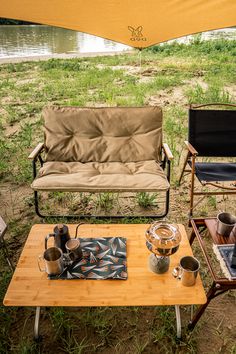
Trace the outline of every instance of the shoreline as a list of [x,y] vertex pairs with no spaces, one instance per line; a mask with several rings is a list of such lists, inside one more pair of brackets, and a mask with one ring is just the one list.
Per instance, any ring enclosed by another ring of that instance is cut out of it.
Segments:
[[64,53],[60,54],[42,55],[28,56],[17,57],[7,58],[0,58],[0,64],[5,64],[16,63],[34,61],[45,61],[51,59],[65,59],[84,58],[88,57],[105,56],[111,56],[125,54],[130,54],[135,52],[131,50],[125,50],[123,51],[119,51],[96,52],[76,53],[72,54],[68,54]]

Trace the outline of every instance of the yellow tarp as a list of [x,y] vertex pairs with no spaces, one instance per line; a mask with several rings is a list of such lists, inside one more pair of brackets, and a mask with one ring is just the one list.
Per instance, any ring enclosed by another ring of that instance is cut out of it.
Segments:
[[236,25],[236,0],[143,0],[145,1],[133,0],[0,0],[0,17],[16,19],[71,29],[91,34],[126,44],[133,47],[142,48],[171,39],[185,35],[219,28],[230,27]]

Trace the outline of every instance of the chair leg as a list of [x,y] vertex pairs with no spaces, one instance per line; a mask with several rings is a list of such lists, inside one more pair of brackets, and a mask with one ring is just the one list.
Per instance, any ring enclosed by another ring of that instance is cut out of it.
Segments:
[[34,199],[35,207],[35,211],[38,216],[42,218],[45,218],[46,216],[40,213],[42,212],[39,211],[39,207],[38,192],[36,191],[34,191]]
[[168,189],[168,191],[166,193],[166,200],[165,207],[165,211],[163,216],[159,216],[161,217],[159,218],[164,217],[168,214],[169,210],[169,205],[170,193],[170,189]]
[[[54,215],[43,215],[40,210],[39,206],[39,202],[38,191],[34,191],[34,197],[35,211],[37,215],[41,218],[45,218],[49,217],[52,218],[56,218],[85,219],[92,219],[90,218],[99,219],[133,219],[137,217],[139,218],[142,216],[138,215],[88,215],[80,214],[67,215],[69,214],[61,215],[58,214]],[[159,215],[147,215],[143,216],[144,218],[151,219],[159,219],[163,218],[168,214],[169,210],[170,189],[166,190],[165,207],[163,213]]]
[[4,221],[0,215],[0,248],[2,248],[4,255],[5,259],[7,260],[8,264],[12,271],[14,270],[14,266],[9,256],[8,250],[4,239],[4,236],[7,230],[7,226],[5,222]]
[[195,156],[192,156],[191,173],[191,179],[190,196],[190,208],[189,217],[192,217],[193,213],[193,204],[194,200],[193,202],[194,196],[194,186],[195,170]]
[[179,179],[178,184],[180,187],[181,181],[182,179],[184,174],[187,163],[190,156],[190,153],[188,152],[185,159],[182,171],[181,172],[180,178]]

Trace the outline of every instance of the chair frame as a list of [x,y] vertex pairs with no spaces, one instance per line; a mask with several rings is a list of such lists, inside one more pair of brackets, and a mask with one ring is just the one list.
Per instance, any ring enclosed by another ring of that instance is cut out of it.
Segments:
[[4,255],[6,259],[11,270],[12,272],[14,269],[14,267],[12,262],[9,256],[8,250],[4,239],[4,236],[7,230],[7,226],[5,222],[4,221],[0,215],[0,247],[3,249]]
[[[46,217],[55,218],[74,218],[85,219],[89,218],[102,219],[112,218],[113,219],[133,219],[137,217],[142,217],[139,215],[129,215],[125,216],[121,215],[87,215],[83,214],[61,215],[47,215],[43,214],[40,210],[39,201],[39,191],[34,191],[34,201],[35,211],[38,216],[42,218],[48,218]],[[44,161],[42,155],[45,147],[43,143],[39,143],[33,151],[32,151],[28,157],[28,159],[32,160],[33,175],[33,179],[35,179],[37,175],[37,163],[39,163],[42,168]],[[166,167],[166,176],[169,183],[170,183],[171,167],[171,163],[173,156],[169,147],[166,143],[162,143],[162,152],[163,158],[161,162],[161,166],[164,171]],[[159,215],[148,215],[142,216],[148,219],[156,219],[163,218],[167,215],[169,210],[170,192],[170,187],[165,193],[165,203],[164,212]],[[113,192],[110,189],[109,192]]]
[[[186,157],[184,161],[184,165],[180,175],[179,181],[179,185],[181,185],[181,181],[187,174],[191,174],[190,197],[190,204],[189,217],[191,218],[193,215],[193,211],[196,207],[206,196],[217,195],[229,195],[236,194],[236,187],[228,187],[221,184],[210,182],[204,182],[200,181],[203,187],[209,185],[221,189],[217,191],[195,191],[195,165],[198,155],[198,151],[191,145],[189,141],[184,141],[185,144],[188,151]],[[196,109],[204,107],[213,106],[217,106],[236,107],[236,104],[210,103],[212,104],[190,105],[190,109]],[[194,205],[194,196],[203,196],[197,201]],[[189,161],[191,161],[190,169],[186,167]]]

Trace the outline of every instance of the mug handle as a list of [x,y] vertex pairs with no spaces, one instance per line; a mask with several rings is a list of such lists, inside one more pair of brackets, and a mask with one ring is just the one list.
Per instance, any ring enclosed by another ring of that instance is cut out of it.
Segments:
[[183,272],[183,270],[180,266],[176,266],[178,267],[175,267],[172,273],[172,274],[176,279],[180,280]]
[[46,268],[44,268],[42,269],[40,265],[40,263],[43,259],[43,256],[41,255],[39,256],[38,257],[38,267],[41,273],[42,272],[46,272]]
[[50,237],[55,237],[55,233],[51,233],[53,234],[48,234],[45,238],[45,251],[47,248],[47,242]]

